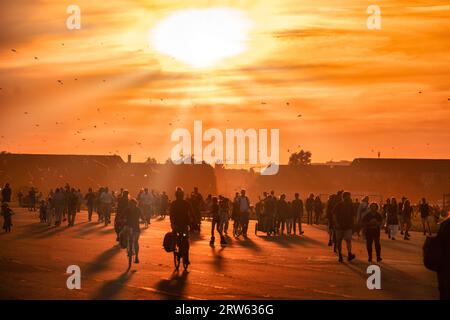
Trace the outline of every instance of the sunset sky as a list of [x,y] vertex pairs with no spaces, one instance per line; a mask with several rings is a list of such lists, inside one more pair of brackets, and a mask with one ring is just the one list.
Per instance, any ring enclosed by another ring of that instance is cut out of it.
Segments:
[[[137,162],[152,157],[165,162],[174,144],[170,139],[171,132],[178,126],[192,130],[194,120],[202,120],[205,128],[280,128],[280,162],[286,162],[290,152],[300,147],[312,151],[314,162],[376,156],[379,150],[382,157],[435,158],[450,158],[450,6],[448,1],[430,0],[425,1],[397,0],[387,1],[337,0],[209,1],[130,0],[98,1],[77,0],[71,1],[14,0],[0,2],[0,150],[25,153],[118,154],[124,158],[131,153]],[[205,9],[226,13],[217,18],[208,19],[204,29],[212,31],[216,26],[207,26],[210,22],[224,23],[228,33],[224,33],[225,43],[214,38],[216,53],[193,30],[199,19],[188,14]],[[382,30],[368,30],[366,9],[373,4],[381,6]],[[68,30],[66,7],[76,3],[81,9],[81,30]],[[186,26],[163,32],[173,15],[187,13]],[[183,42],[196,41],[192,52],[183,49]],[[174,56],[160,51],[165,45],[175,50]],[[216,61],[212,53],[233,55]],[[237,41],[236,46],[228,45],[226,41]]]

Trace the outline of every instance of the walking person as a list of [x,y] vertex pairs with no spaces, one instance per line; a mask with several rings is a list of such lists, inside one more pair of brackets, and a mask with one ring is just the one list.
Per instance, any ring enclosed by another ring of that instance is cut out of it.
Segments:
[[145,188],[143,193],[140,196],[141,208],[144,219],[145,228],[149,228],[148,227],[151,223],[152,208],[153,200],[153,195],[149,192],[148,188]]
[[12,188],[11,190],[10,185],[9,183],[5,183],[4,189],[3,187],[1,194],[2,196],[2,203],[7,203],[11,202]]
[[431,236],[432,234],[430,225],[429,221],[430,211],[430,207],[425,198],[422,198],[422,201],[419,206],[419,210],[420,212],[423,229],[423,234],[426,235],[426,227],[428,227],[429,235]]
[[95,195],[92,189],[93,188],[89,188],[84,198],[85,199],[88,213],[88,221],[91,222],[94,208],[95,200]]
[[223,196],[219,196],[219,211],[220,221],[221,227],[223,234],[228,234],[229,220],[230,219],[229,212],[229,199]]
[[378,212],[379,206],[375,203],[371,203],[368,212],[363,216],[362,223],[366,239],[366,243],[368,256],[368,261],[372,263],[372,247],[374,243],[375,249],[377,258],[377,262],[382,262],[381,253],[380,237],[382,222],[382,215]]
[[312,223],[313,225],[313,220],[314,202],[314,195],[311,193],[307,200],[306,199],[305,205],[307,213],[307,223],[311,225]]
[[363,220],[365,216],[369,211],[369,197],[365,196],[359,204],[357,209],[356,222],[357,226],[356,227],[356,232],[358,236],[358,238],[361,237],[361,230],[364,238],[364,236],[365,229],[363,227]]
[[47,218],[47,212],[48,208],[47,204],[45,200],[41,200],[40,202],[39,209],[39,214],[40,222],[42,223],[46,222]]
[[387,213],[387,223],[389,227],[389,238],[392,240],[396,240],[396,236],[399,228],[398,209],[398,206],[395,198],[392,198]]
[[320,224],[320,220],[323,213],[323,204],[320,198],[320,196],[316,196],[316,197],[314,201],[314,223],[318,225]]
[[68,227],[70,227],[74,226],[75,222],[75,218],[77,213],[78,199],[77,191],[73,188],[71,188],[70,192],[68,195]]
[[112,194],[109,191],[108,187],[105,187],[103,192],[100,196],[100,201],[104,217],[104,223],[106,227],[111,221],[111,217],[110,219],[112,207],[114,202],[114,198]]
[[29,203],[28,210],[31,211],[36,211],[36,192],[34,188],[35,187],[32,187],[29,192],[28,195],[28,199]]
[[[279,234],[283,235],[286,226],[287,220],[289,213],[289,208],[288,204],[286,200],[286,196],[285,194],[281,194],[280,198],[278,201],[277,206],[277,210],[279,222],[278,231],[279,229]],[[286,234],[287,232],[287,227],[286,229]]]
[[243,189],[237,201],[238,201],[239,214],[240,218],[240,223],[242,223],[242,229],[244,238],[247,238],[248,225],[249,221],[250,203],[249,199],[246,195],[246,191]]
[[52,200],[52,204],[54,208],[55,212],[55,226],[60,226],[62,222],[64,209],[66,200],[65,197],[65,193],[63,189],[57,188],[53,196]]
[[294,198],[294,199],[291,204],[292,217],[293,233],[295,236],[296,234],[296,225],[298,224],[299,235],[303,235],[304,233],[302,229],[303,206],[303,202],[300,198],[299,193],[295,193]]
[[219,234],[220,238],[220,242],[222,246],[223,245],[227,243],[226,242],[223,235],[222,230],[220,218],[220,211],[218,199],[217,197],[212,197],[211,201],[210,210],[210,214],[212,218],[211,225],[211,233],[210,246],[214,246],[215,238],[214,234],[216,229]]
[[263,211],[264,209],[265,225],[268,236],[275,235],[275,225],[276,203],[276,199],[270,194],[269,196],[266,192],[265,195],[264,204]]
[[337,195],[335,194],[331,194],[333,195],[330,195],[328,200],[327,202],[326,211],[328,231],[329,237],[328,246],[330,247],[334,245],[334,251],[336,254],[336,247],[334,221],[333,214],[334,208],[337,202],[336,199],[337,199]]
[[411,219],[412,219],[413,212],[413,208],[410,203],[410,201],[406,199],[404,204],[403,207],[403,212],[402,216],[404,225],[404,240],[410,240],[410,236],[409,231],[412,225]]
[[12,222],[12,216],[14,213],[10,208],[7,202],[3,202],[1,206],[1,211],[0,213],[3,218],[4,222],[3,224],[3,228],[7,234],[11,232]]
[[356,256],[352,252],[352,242],[351,244],[353,229],[354,207],[351,198],[351,194],[348,192],[344,192],[342,195],[343,199],[337,203],[333,211],[334,222],[334,226],[336,234],[337,247],[339,258],[339,262],[343,262],[342,247],[342,241],[345,240],[347,248],[348,254],[347,258],[349,262],[353,260]]

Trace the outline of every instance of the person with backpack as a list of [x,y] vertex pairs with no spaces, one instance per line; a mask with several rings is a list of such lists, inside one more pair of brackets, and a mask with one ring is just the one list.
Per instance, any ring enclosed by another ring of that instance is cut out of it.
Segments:
[[378,212],[379,206],[375,203],[370,203],[369,210],[362,219],[362,224],[364,232],[366,238],[366,242],[368,257],[368,262],[372,262],[372,245],[375,244],[376,255],[377,257],[377,262],[382,262],[381,253],[380,237],[382,222],[383,222],[382,215]]

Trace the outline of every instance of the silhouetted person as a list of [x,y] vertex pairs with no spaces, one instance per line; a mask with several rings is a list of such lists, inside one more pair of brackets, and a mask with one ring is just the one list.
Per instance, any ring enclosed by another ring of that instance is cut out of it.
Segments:
[[273,194],[267,195],[266,193],[266,196],[264,200],[264,206],[265,226],[267,231],[267,235],[270,236],[270,235],[274,235],[276,231],[275,228],[275,223],[276,205],[276,200],[274,196],[271,195]]
[[332,247],[334,243],[334,251],[336,252],[335,228],[333,214],[334,208],[337,203],[337,195],[333,194],[334,195],[330,195],[328,201],[327,200],[326,212],[328,228],[329,237],[328,246]]
[[77,213],[78,200],[78,196],[76,190],[72,187],[68,195],[68,226],[70,227],[74,226],[75,222],[76,213]]
[[117,209],[114,222],[114,227],[116,234],[116,241],[120,241],[119,237],[120,233],[125,225],[126,217],[126,211],[129,205],[129,192],[125,190],[121,192],[121,196],[118,198]]
[[404,235],[404,222],[403,213],[404,206],[406,199],[407,198],[403,196],[398,204],[398,211],[399,227],[401,235]]
[[194,216],[195,218],[194,225],[195,231],[200,232],[201,218],[201,212],[204,206],[204,201],[203,196],[199,193],[198,188],[199,187],[194,187],[194,191],[191,194],[190,200],[193,211]]
[[165,218],[169,205],[169,199],[165,191],[163,191],[160,197],[159,211],[160,215],[161,218]]
[[430,207],[428,203],[427,203],[425,198],[422,198],[422,201],[420,205],[419,206],[419,210],[420,212],[423,229],[423,234],[426,235],[426,225],[428,228],[430,237],[432,234],[430,224],[429,225]]
[[36,211],[36,192],[34,188],[32,187],[29,192],[28,194],[29,208],[28,206],[29,211]]
[[47,212],[48,208],[47,204],[45,200],[41,200],[40,202],[39,209],[39,215],[40,221],[41,223],[46,222],[47,218]]
[[390,205],[387,209],[387,223],[389,227],[389,238],[393,240],[396,240],[396,236],[398,231],[399,226],[398,211],[398,206],[395,198],[392,198],[390,204]]
[[88,213],[88,221],[90,222],[92,219],[92,214],[94,209],[95,199],[95,194],[92,189],[93,188],[89,188],[84,198],[85,199]]
[[7,182],[2,190],[1,195],[2,193],[2,202],[6,202],[7,203],[11,202],[12,189],[10,188],[10,184],[8,183]]
[[109,224],[111,221],[110,219],[112,207],[114,202],[114,198],[113,196],[107,187],[105,187],[103,192],[100,196],[100,202],[101,204],[104,217],[104,222],[105,226]]
[[369,197],[367,196],[366,195],[358,205],[357,207],[356,218],[356,232],[359,238],[361,235],[361,229],[364,234],[363,222],[362,224],[364,217],[369,211]]
[[144,219],[146,229],[151,222],[152,207],[153,201],[153,196],[150,192],[149,194],[148,188],[145,188],[143,193],[140,196],[141,208]]
[[64,191],[59,188],[57,188],[53,196],[52,201],[52,206],[54,207],[55,213],[55,226],[59,226],[61,223],[63,218],[63,214],[65,203],[65,196]]
[[222,233],[228,234],[229,220],[229,203],[230,203],[229,199],[223,196],[219,196],[219,211],[220,221]]
[[364,216],[362,220],[362,224],[364,229],[364,233],[366,238],[366,242],[368,257],[368,261],[372,263],[372,249],[373,243],[375,246],[376,254],[377,258],[377,262],[381,262],[382,259],[381,256],[380,233],[382,224],[382,220],[383,220],[381,215],[378,211],[378,204],[372,203],[368,212]]
[[314,220],[315,224],[319,224],[320,223],[320,219],[323,213],[323,204],[319,196],[316,196],[315,200],[314,201]]
[[305,206],[307,214],[307,223],[309,224],[313,224],[313,220],[314,202],[314,196],[315,195],[311,194],[310,195],[306,201],[305,204]]
[[[183,250],[189,251],[189,231],[191,224],[191,218],[193,217],[191,204],[188,201],[184,200],[184,192],[182,188],[178,187],[175,193],[175,200],[171,202],[169,212],[172,231],[177,234],[185,235],[184,241],[179,242],[184,245]],[[189,264],[191,262],[189,260],[185,263]],[[189,257],[184,256],[189,259]]]
[[240,218],[240,222],[242,225],[243,236],[246,238],[247,236],[248,227],[250,210],[250,201],[248,197],[246,195],[246,191],[241,189],[241,193],[237,200],[238,204],[239,214]]
[[409,200],[406,200],[403,206],[403,210],[402,217],[404,225],[404,240],[409,240],[410,238],[410,236],[409,231],[412,225],[412,221],[411,223],[413,212],[413,208],[411,205]]
[[450,218],[447,217],[440,225],[436,240],[441,243],[442,247],[442,255],[441,268],[437,273],[438,279],[438,283],[440,294],[440,300],[450,300]]
[[278,229],[280,234],[283,235],[284,233],[285,228],[289,213],[289,208],[288,204],[286,200],[286,195],[282,194],[279,199],[277,205],[277,210],[279,222]]
[[213,246],[215,241],[214,231],[216,228],[218,233],[219,233],[221,245],[226,244],[225,240],[223,236],[220,219],[219,206],[218,198],[216,197],[212,197],[211,200],[211,209],[210,207],[212,220],[211,225],[211,234],[210,245]]
[[131,199],[125,211],[125,225],[128,229],[131,235],[131,239],[134,250],[135,258],[134,263],[139,263],[139,257],[138,259],[139,252],[139,248],[140,226],[140,220],[143,216],[141,210],[137,206],[137,200]]
[[343,262],[342,249],[342,241],[345,239],[348,253],[348,261],[354,260],[355,256],[352,252],[352,248],[351,244],[353,229],[354,207],[352,202],[350,192],[344,192],[342,196],[343,200],[338,202],[335,207],[333,213],[335,224],[336,239],[337,243],[337,247],[339,258],[339,262]]
[[7,202],[3,202],[1,206],[1,216],[2,216],[4,221],[3,226],[3,228],[7,234],[8,233],[11,232],[12,222],[12,215],[14,214],[12,210],[9,207],[8,203]]
[[303,209],[304,211],[303,205],[303,201],[299,198],[299,193],[295,193],[294,198],[294,199],[291,204],[292,216],[293,222],[292,220],[293,228],[293,233],[295,236],[296,232],[296,225],[298,224],[299,235],[301,235],[305,232],[302,231],[302,225]]

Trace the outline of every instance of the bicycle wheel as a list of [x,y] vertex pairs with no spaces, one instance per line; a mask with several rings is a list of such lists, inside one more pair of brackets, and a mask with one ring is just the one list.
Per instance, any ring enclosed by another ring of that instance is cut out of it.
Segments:
[[180,256],[178,252],[176,251],[174,251],[174,264],[175,270],[179,271],[177,270],[179,270],[180,260]]

